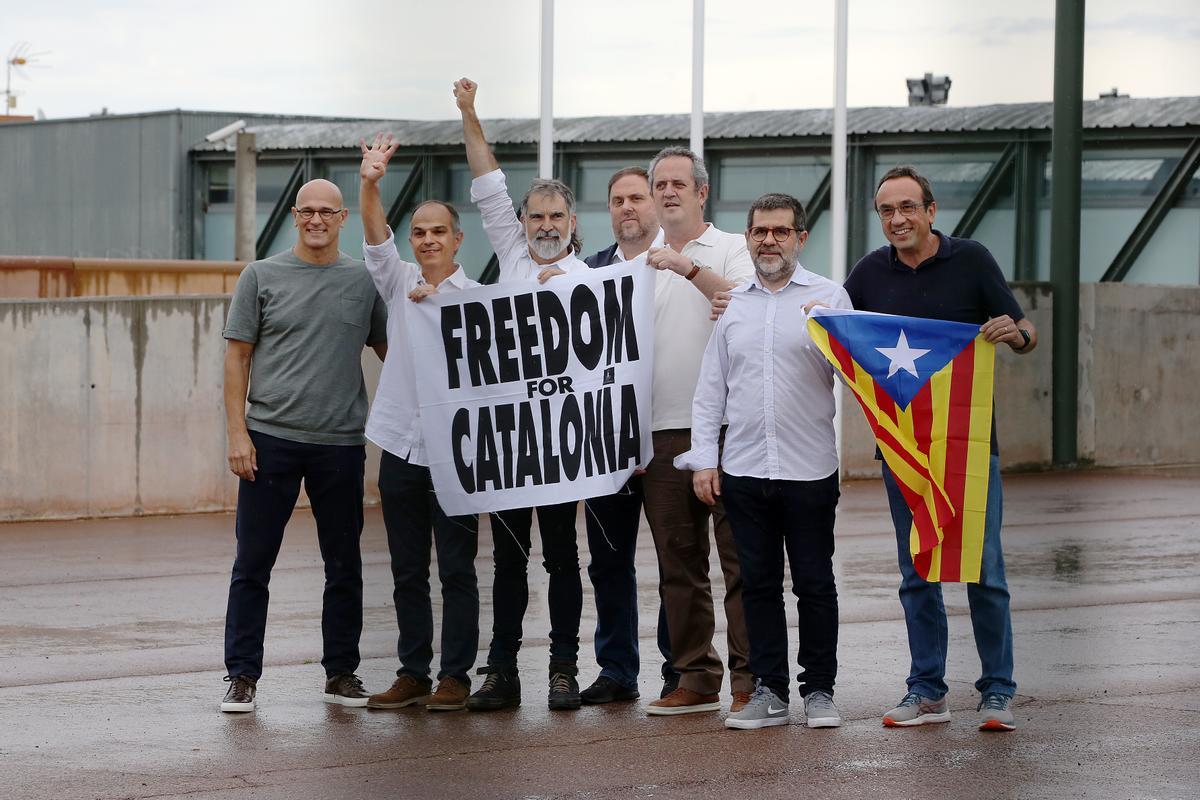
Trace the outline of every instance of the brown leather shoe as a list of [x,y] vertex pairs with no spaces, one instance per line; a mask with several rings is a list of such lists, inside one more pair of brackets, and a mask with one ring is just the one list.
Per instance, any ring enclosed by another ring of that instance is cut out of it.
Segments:
[[366,707],[377,709],[394,709],[423,704],[429,699],[430,683],[421,681],[410,675],[405,674],[398,677],[387,691],[369,696]]
[[716,711],[720,709],[719,697],[717,693],[703,694],[681,687],[676,689],[665,697],[650,703],[647,708],[647,713],[651,715],[675,715],[701,712]]
[[746,691],[732,691],[732,700],[730,708],[730,713],[736,713],[745,708],[749,701],[751,693]]
[[426,701],[426,709],[430,711],[452,711],[466,709],[466,700],[470,692],[469,687],[465,684],[450,676],[446,676],[440,679],[436,690]]

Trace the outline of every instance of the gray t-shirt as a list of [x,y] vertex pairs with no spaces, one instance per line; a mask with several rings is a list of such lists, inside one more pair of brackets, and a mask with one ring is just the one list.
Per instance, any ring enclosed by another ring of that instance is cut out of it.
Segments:
[[229,310],[223,337],[255,344],[249,383],[247,429],[289,440],[313,444],[364,445],[364,430],[369,401],[361,368],[362,348],[386,341],[386,305],[378,294],[364,263],[339,252],[337,263],[324,266],[305,263],[290,250],[247,265],[239,277]]

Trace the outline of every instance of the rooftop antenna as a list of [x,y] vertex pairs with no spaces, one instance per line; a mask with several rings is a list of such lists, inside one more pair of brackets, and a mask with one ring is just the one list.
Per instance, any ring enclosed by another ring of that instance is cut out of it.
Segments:
[[12,72],[16,69],[18,76],[23,76],[22,68],[32,63],[42,56],[47,55],[49,51],[41,52],[30,52],[31,45],[27,42],[18,42],[10,51],[5,61],[6,75],[4,114],[10,114],[16,109],[17,98],[11,87]]

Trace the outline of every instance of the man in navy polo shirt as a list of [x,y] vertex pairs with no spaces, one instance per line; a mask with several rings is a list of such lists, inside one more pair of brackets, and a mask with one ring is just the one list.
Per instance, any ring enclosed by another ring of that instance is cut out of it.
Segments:
[[[1017,354],[1027,354],[1037,346],[1036,330],[1020,308],[994,258],[979,242],[949,237],[932,228],[937,210],[930,183],[911,166],[898,166],[884,174],[877,187],[874,206],[889,244],[866,255],[855,266],[845,285],[855,309],[978,324],[987,341],[1006,344]],[[948,631],[940,584],[927,582],[916,573],[908,550],[912,515],[886,463],[882,470],[895,530],[902,582],[898,593],[905,613],[911,659],[908,691],[897,707],[885,713],[883,724],[892,728],[949,721],[945,675]],[[989,482],[980,583],[967,585],[971,619],[983,673],[975,685],[982,695],[980,730],[1010,731],[1016,728],[1011,705],[1016,686],[1013,680],[1012,626],[1001,544],[1002,495],[993,415]]]

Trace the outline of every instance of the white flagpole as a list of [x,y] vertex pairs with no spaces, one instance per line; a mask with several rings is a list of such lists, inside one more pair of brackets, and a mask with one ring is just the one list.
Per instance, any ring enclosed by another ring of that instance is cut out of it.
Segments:
[[[847,155],[847,60],[848,38],[848,0],[835,0],[835,64],[831,170],[831,278],[840,285],[846,280],[847,255],[847,185],[846,177]],[[843,392],[840,382],[835,391],[835,421],[834,425],[839,464],[842,456]]]
[[693,0],[692,82],[692,102],[690,136],[690,149],[699,156],[703,158],[704,142],[703,94],[704,52],[704,0]]
[[554,37],[553,0],[541,0],[541,45],[540,68],[540,108],[539,163],[539,177],[547,179],[553,178],[553,53]]

